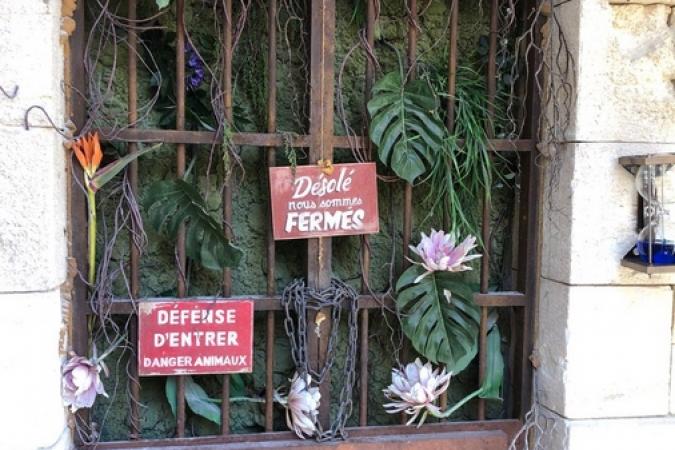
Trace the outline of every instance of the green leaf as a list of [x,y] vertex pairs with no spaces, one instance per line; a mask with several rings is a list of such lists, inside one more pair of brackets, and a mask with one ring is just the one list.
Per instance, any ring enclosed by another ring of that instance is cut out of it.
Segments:
[[89,183],[90,188],[95,192],[101,188],[112,179],[129,164],[141,156],[157,149],[161,147],[161,144],[157,144],[151,147],[142,148],[135,152],[129,153],[125,156],[109,164],[103,168],[99,169]]
[[479,397],[489,399],[501,399],[501,392],[504,370],[504,363],[503,356],[501,352],[501,338],[499,330],[495,324],[489,332],[487,336],[487,354],[485,378],[481,387],[481,393]]
[[[445,364],[448,370],[456,374],[462,371],[477,354],[478,346],[477,340],[480,326],[480,316],[479,307],[473,302],[473,291],[467,284],[454,280],[449,272],[435,272],[425,277],[416,284],[414,280],[426,271],[419,265],[413,265],[402,274],[397,283],[396,305],[402,316],[402,328],[416,350],[432,362]],[[446,299],[445,291],[451,292],[450,302]]]
[[189,407],[194,413],[207,419],[219,425],[221,421],[221,412],[220,407],[211,399],[209,397],[202,387],[195,382],[191,376],[185,376],[185,398]]
[[171,0],[155,0],[155,2],[159,9],[161,9],[167,7],[170,3]]
[[426,82],[418,80],[405,84],[398,70],[387,74],[374,85],[372,97],[367,106],[371,120],[369,131],[370,140],[377,146],[379,159],[391,168],[396,175],[411,184],[433,166],[434,155],[442,143],[447,131],[440,119],[438,111],[439,105],[437,97]]
[[176,401],[177,399],[176,394],[177,390],[176,385],[176,377],[167,377],[165,384],[165,394],[173,415],[176,416]]
[[208,212],[205,201],[195,187],[181,179],[159,181],[150,186],[144,198],[144,202],[150,224],[159,232],[164,232],[172,237],[176,236],[181,224],[186,223],[186,252],[188,256],[206,268],[213,270],[221,270],[226,267],[233,268],[239,264],[243,254],[242,250],[232,244],[224,235],[221,226]]

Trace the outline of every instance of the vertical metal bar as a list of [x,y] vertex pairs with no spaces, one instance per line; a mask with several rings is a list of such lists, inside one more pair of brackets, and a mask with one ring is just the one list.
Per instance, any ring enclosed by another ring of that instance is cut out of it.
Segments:
[[[493,133],[494,104],[496,96],[496,59],[499,0],[491,0],[491,9],[487,77],[488,116],[487,131],[488,138],[494,138]],[[489,281],[490,251],[490,214],[491,210],[490,199],[490,186],[486,186],[484,194],[482,216],[482,230],[483,252],[480,279],[480,293],[487,293]],[[487,358],[487,324],[488,312],[487,307],[481,307],[479,345],[479,376],[481,385],[485,377]],[[478,420],[485,420],[485,399],[478,399]]]
[[[367,426],[368,408],[368,376],[369,344],[368,340],[369,334],[369,311],[365,307],[361,312],[360,322],[359,326],[360,346],[359,362],[360,372],[359,387],[360,385],[359,398],[359,426]],[[364,235],[361,239],[362,283],[361,290],[365,295],[368,291],[368,284],[370,268],[370,253],[368,240],[368,236]],[[368,0],[367,7],[366,40],[370,51],[374,52],[375,24],[376,19],[375,0]],[[366,54],[365,92],[366,104],[371,95],[374,73],[374,65],[372,60]],[[368,142],[368,159],[371,158],[371,150],[372,146]]]
[[[450,22],[448,60],[448,97],[446,121],[446,127],[451,134],[454,130],[455,114],[456,75],[457,67],[457,48],[458,28],[459,6],[458,0],[449,0]],[[447,391],[440,396],[440,405],[441,409],[447,408],[448,398]],[[447,211],[444,211],[443,218],[444,229],[449,232],[450,220]],[[449,166],[446,170],[453,170]]]
[[[276,62],[277,58],[276,39],[276,26],[277,4],[276,0],[269,0],[268,13],[268,42],[267,107],[268,111],[267,126],[269,133],[276,133]],[[265,397],[265,431],[273,431],[273,404],[274,382],[273,378],[274,362],[275,316],[274,311],[268,311],[266,319],[266,359],[265,366],[266,374]],[[267,293],[270,297],[275,294],[276,289],[275,278],[275,243],[272,232],[272,221],[271,208],[268,209],[269,215],[267,238]],[[273,167],[276,163],[276,148],[271,147],[267,149],[267,167]]]
[[[414,80],[416,76],[417,29],[416,26],[418,17],[416,0],[407,0],[407,6],[408,10],[407,51],[406,55],[408,80]],[[406,183],[404,188],[403,209],[403,223],[402,252],[403,258],[402,263],[403,269],[407,268],[410,264],[408,258],[410,241],[412,234],[412,200],[413,188],[412,184]],[[404,363],[407,358],[410,350],[408,341],[404,341],[403,347],[401,351],[401,358]],[[408,418],[403,412],[401,415],[401,423],[406,423]]]
[[[334,96],[334,58],[335,24],[335,0],[311,0],[311,57],[310,68],[311,72],[310,101],[310,141],[309,164],[316,164],[319,159],[333,159],[333,118]],[[331,238],[326,238],[308,239],[307,270],[308,286],[315,289],[324,289],[330,285],[332,271],[331,262]],[[330,316],[330,311],[322,310],[308,316],[311,331],[308,335],[310,360],[315,367],[322,367],[326,360],[331,321],[326,319]],[[326,375],[320,388],[322,399],[319,411],[319,419],[323,427],[327,428],[330,423],[330,381]],[[312,329],[316,326],[317,332]]]
[[[223,68],[223,89],[224,113],[226,122],[225,126],[231,127],[233,122],[232,77],[232,0],[224,0]],[[226,175],[222,197],[223,210],[224,234],[227,239],[232,239],[231,227],[232,223],[232,189],[231,180]],[[221,412],[221,434],[229,434],[229,424],[230,420],[229,415],[230,406],[229,397],[229,375],[225,374],[222,381]],[[223,295],[229,298],[232,294],[231,271],[228,267],[223,270]],[[229,168],[226,168],[226,173],[230,172]]]
[[[527,225],[528,233],[526,283],[525,287],[528,303],[523,312],[522,330],[523,338],[520,366],[522,371],[521,377],[520,414],[522,419],[529,408],[531,400],[532,368],[529,360],[532,350],[532,334],[537,314],[537,298],[539,290],[541,267],[541,244],[540,239],[542,190],[541,185],[543,166],[536,164],[535,152],[529,152],[529,165],[528,220]],[[530,138],[538,140],[539,136],[539,120],[541,112],[540,99],[536,86],[542,82],[536,79],[536,68],[540,66],[542,54],[537,52],[529,72],[532,76],[529,88],[529,96]],[[535,26],[534,36],[536,47],[540,49],[542,19]]]
[[[408,0],[408,13],[409,15],[408,22],[407,63],[408,69],[408,79],[413,80],[416,76],[416,61],[417,39],[417,21],[418,17],[417,8],[417,0]],[[404,190],[403,240],[403,268],[408,267],[410,263],[407,258],[409,255],[409,246],[412,233],[412,197],[413,189],[412,184],[406,183]]]
[[[137,78],[137,33],[135,29],[137,14],[137,0],[128,0],[128,17],[129,21],[128,42],[128,121],[130,127],[135,127],[138,119],[137,106],[138,101]],[[130,439],[136,439],[140,437],[140,419],[139,415],[140,393],[140,381],[138,375],[137,347],[138,337],[137,321],[133,318],[129,324],[130,343],[131,347],[129,385],[130,383]],[[139,269],[140,252],[132,237],[130,240],[130,287],[132,299],[137,299],[139,295],[140,284]],[[129,167],[129,180],[131,190],[135,197],[138,193],[138,161],[133,161]],[[129,153],[137,152],[137,144],[132,142],[127,145]],[[138,232],[133,223],[132,234]]]
[[[176,29],[176,129],[182,131],[185,127],[185,44],[184,11],[184,0],[176,0],[176,14],[177,18]],[[185,234],[184,223],[179,229],[176,246],[177,266],[177,296],[183,298],[186,294],[186,286],[185,282],[186,268]],[[177,379],[177,399],[176,404],[177,428],[176,433],[178,437],[183,437],[185,433],[185,419],[186,415],[185,404],[185,378],[180,375]],[[176,174],[179,179],[184,176],[186,165],[186,144],[177,144],[176,157]]]
[[[76,273],[87,273],[87,240],[76,235],[87,229],[87,219],[85,196],[82,192],[80,186],[83,174],[80,165],[76,163],[71,165],[72,172],[68,188],[68,196],[71,222],[69,228],[71,245],[70,254],[76,265],[76,272],[72,276],[71,318],[70,329],[73,351],[80,355],[88,355],[88,329],[87,325],[89,308],[87,300],[87,286],[82,277],[76,276]],[[87,108],[84,98],[76,93],[86,91],[86,73],[83,65],[86,34],[85,29],[85,2],[79,2],[73,16],[76,26],[70,39],[69,65],[70,69],[70,85],[66,84],[70,100],[69,105],[71,109],[67,112],[74,123],[78,126],[80,131],[86,120]],[[76,412],[75,420],[80,423],[87,423],[89,419],[89,410],[81,409]],[[76,444],[82,443],[81,436],[77,433],[73,433]]]

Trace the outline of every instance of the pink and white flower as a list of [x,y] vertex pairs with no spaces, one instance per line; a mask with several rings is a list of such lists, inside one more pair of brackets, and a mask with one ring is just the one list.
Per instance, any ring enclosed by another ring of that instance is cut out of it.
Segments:
[[475,247],[476,237],[469,235],[459,245],[455,245],[456,241],[456,236],[452,233],[446,234],[443,230],[437,231],[433,229],[429,237],[421,232],[422,239],[416,247],[411,245],[410,248],[414,253],[421,257],[422,262],[414,262],[421,265],[426,269],[425,273],[416,278],[414,282],[417,283],[430,274],[436,271],[442,271],[457,272],[471,270],[465,263],[483,256],[479,254],[467,255]]
[[420,413],[424,412],[420,425],[424,422],[427,412],[437,416],[441,414],[440,408],[433,403],[448,389],[452,373],[446,373],[444,368],[439,374],[439,369],[433,369],[431,363],[423,364],[418,357],[413,363],[406,364],[404,370],[392,369],[392,384],[383,391],[385,395],[392,403],[383,404],[385,409],[390,414],[403,412],[412,416],[407,423],[408,426],[415,421]]
[[62,395],[65,405],[70,407],[72,412],[76,412],[79,408],[90,408],[93,404],[98,394],[108,397],[100,378],[101,366],[84,357],[74,355],[67,361],[62,370]]
[[291,381],[290,391],[284,403],[286,407],[286,419],[289,429],[293,430],[299,438],[303,439],[307,436],[313,436],[317,430],[318,410],[320,403],[321,395],[318,387],[311,387],[312,379],[310,375],[301,377],[297,372]]

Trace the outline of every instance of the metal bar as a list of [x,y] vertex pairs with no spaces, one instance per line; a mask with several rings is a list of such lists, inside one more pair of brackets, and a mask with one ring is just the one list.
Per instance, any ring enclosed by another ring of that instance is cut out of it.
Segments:
[[[492,0],[491,7],[487,76],[488,118],[486,125],[488,138],[493,138],[494,103],[496,96],[496,57],[498,25],[498,16],[499,4],[498,0]],[[489,185],[485,190],[483,201],[482,220],[482,230],[483,252],[480,279],[480,292],[484,294],[488,292],[490,258],[490,214],[491,210]],[[479,341],[479,382],[481,386],[485,377],[487,359],[487,320],[488,314],[487,307],[481,306],[481,317]],[[485,399],[478,399],[478,420],[485,420]]]
[[[311,0],[311,20],[310,69],[311,73],[310,100],[310,139],[309,164],[315,164],[320,160],[332,160],[333,156],[334,75],[335,13],[335,0]],[[331,238],[308,239],[307,248],[307,270],[308,286],[315,289],[323,289],[329,287],[332,275],[331,246]],[[330,320],[322,320],[330,317],[330,310],[322,310],[308,315],[308,322],[313,323],[318,331],[309,333],[309,357],[313,367],[322,367],[327,359],[328,338],[332,324]],[[320,387],[322,401],[319,408],[319,420],[324,429],[328,429],[330,422],[330,381],[327,374]]]
[[[134,27],[137,16],[137,0],[128,0],[128,17],[130,25],[128,32],[128,122],[130,127],[135,127],[138,118],[137,107],[138,99],[137,76],[137,33]],[[130,387],[130,409],[129,413],[130,429],[130,439],[138,439],[140,435],[140,419],[139,415],[140,395],[140,382],[138,374],[137,346],[138,336],[137,321],[133,318],[129,324],[129,329],[131,352],[129,363],[130,367],[129,383]],[[134,238],[129,238],[130,250],[130,282],[131,298],[139,297],[140,283],[140,274],[139,270],[140,254],[139,248],[135,245]],[[129,167],[129,179],[131,191],[135,197],[138,193],[138,161],[133,161]],[[137,144],[131,141],[128,145],[129,154],[137,151]],[[134,223],[132,223],[132,235],[138,232]]]
[[[277,56],[276,41],[276,27],[277,5],[276,0],[269,0],[268,13],[268,67],[267,80],[268,84],[267,99],[267,108],[268,112],[267,123],[267,132],[276,133],[276,90],[277,86],[276,65]],[[275,312],[271,310],[266,313],[266,357],[265,366],[266,374],[265,397],[265,431],[273,431],[273,407],[274,381],[273,377],[274,363]],[[272,296],[276,293],[275,272],[275,243],[272,230],[272,219],[271,208],[267,208],[269,216],[267,235],[267,295]],[[276,166],[276,147],[267,147],[267,163],[268,167]]]
[[[416,76],[417,24],[417,0],[408,0],[408,11],[407,54],[408,79],[413,80]],[[404,268],[408,267],[410,263],[408,259],[409,253],[409,246],[412,233],[412,197],[413,189],[412,184],[406,183],[404,190],[403,237],[402,241],[403,247],[402,251]]]
[[[90,308],[88,301],[88,288],[83,277],[79,277],[77,273],[86,274],[88,269],[88,255],[87,239],[77,237],[79,233],[84,233],[87,228],[87,214],[85,196],[82,192],[80,185],[84,173],[78,163],[68,165],[71,169],[70,178],[68,185],[68,198],[70,211],[69,242],[71,243],[69,263],[74,264],[74,268],[69,265],[69,280],[72,280],[71,299],[71,314],[69,330],[73,351],[80,355],[89,355],[88,342],[89,338],[87,325]],[[86,6],[85,2],[80,2],[72,15],[77,25],[70,39],[69,65],[70,69],[70,85],[66,85],[70,99],[68,113],[80,132],[86,121],[87,107],[85,100],[78,92],[85,92],[87,83],[85,70],[83,65],[86,36],[85,10]],[[78,423],[89,423],[89,409],[79,409],[74,418]],[[81,444],[82,439],[79,433],[73,433],[75,444]]]
[[[239,450],[244,449],[243,445],[252,445],[259,448],[265,448],[263,442],[272,443],[282,441],[292,441],[292,445],[300,445],[305,446],[318,445],[322,448],[331,448],[330,444],[317,444],[308,440],[299,441],[293,432],[281,432],[242,434],[232,434],[225,436],[210,436],[176,439],[161,439],[130,441],[104,442],[92,443],[83,448],[106,450],[119,449],[138,449],[161,448],[180,450],[197,449],[212,450],[216,448],[235,448]],[[395,426],[377,426],[348,428],[350,439],[347,444],[351,443],[351,439],[366,438],[375,439],[382,436],[415,436],[423,434],[452,433],[460,433],[495,430],[502,430],[509,439],[515,435],[521,425],[519,420],[495,420],[493,421],[447,422],[433,424],[429,423],[418,428],[401,425]],[[230,447],[224,446],[228,444],[244,444]]]
[[[260,295],[249,295],[245,296],[221,297],[199,297],[201,296],[190,297],[190,299],[206,301],[237,300],[254,300],[254,311],[281,311],[280,300],[280,295],[274,295],[269,296]],[[376,296],[369,294],[365,294],[358,297],[358,305],[359,309],[378,309],[384,306],[393,306],[393,302],[390,297]],[[125,299],[120,298],[112,300],[106,313],[114,315],[125,315],[134,314],[134,309],[132,299]],[[140,298],[135,301],[154,302],[170,302],[180,300],[179,298],[173,297],[156,297],[152,298]]]
[[[185,127],[185,31],[184,24],[184,0],[176,0],[176,14],[177,18],[176,31],[176,129],[182,131]],[[185,274],[186,270],[185,229],[184,223],[180,228],[177,237],[176,247],[177,269],[177,296],[182,299],[186,294]],[[176,419],[177,417],[176,433],[178,437],[183,437],[185,433],[185,421],[186,417],[185,400],[185,378],[180,375],[177,379]],[[184,143],[178,143],[176,151],[176,172],[177,178],[182,178],[185,172],[186,164],[186,149]]]
[[[450,22],[448,60],[448,95],[446,117],[446,127],[451,134],[454,130],[455,114],[456,75],[457,67],[457,49],[458,27],[459,5],[458,0],[449,0]],[[440,406],[442,410],[447,409],[448,399],[448,394],[446,390],[440,397]],[[443,211],[443,226],[445,230],[448,230],[450,223],[450,218],[447,211]],[[447,170],[453,170],[449,166]]]
[[[536,164],[535,154],[529,154],[529,193],[527,201],[529,205],[527,228],[528,236],[527,252],[528,256],[526,269],[525,292],[528,298],[528,306],[523,311],[522,330],[523,338],[520,365],[522,372],[521,376],[520,417],[524,417],[531,403],[532,367],[530,363],[530,356],[532,352],[532,335],[537,315],[537,298],[539,290],[541,267],[541,244],[540,240],[542,191],[540,183],[543,178],[543,166]],[[540,98],[536,87],[541,84],[541,80],[536,80],[534,75],[530,83],[529,94],[530,139],[537,140],[539,134]],[[534,38],[538,47],[542,38],[541,31],[543,22],[541,19],[535,26]],[[532,70],[540,66],[542,55],[538,51],[532,63]],[[533,70],[529,73],[535,74],[537,70]]]
[[[232,25],[233,19],[232,0],[224,0],[223,19],[224,23],[223,40],[223,94],[225,127],[231,127],[233,122],[232,75]],[[232,189],[231,180],[227,174],[230,173],[230,167],[225,167],[226,173],[222,196],[223,212],[223,231],[226,239],[231,240],[232,236],[231,228],[233,215],[232,206]],[[229,375],[224,374],[222,378],[221,413],[221,434],[228,434],[230,426]],[[222,276],[222,283],[224,296],[231,296],[232,287],[231,268],[224,268]]]
[[474,300],[477,305],[488,307],[523,307],[527,306],[526,295],[521,292],[502,291],[498,292],[478,293],[474,294]]
[[[157,129],[138,129],[127,128],[119,130],[103,129],[99,130],[102,141],[128,141],[149,143],[160,142],[171,144],[182,143],[200,145],[210,145],[214,143],[222,143],[222,138],[217,137],[216,133],[205,131],[192,131]],[[309,135],[303,135],[293,136],[291,141],[287,142],[284,134],[276,133],[233,133],[232,140],[233,145],[260,147],[279,147],[288,144],[294,147],[307,147],[311,145]],[[488,148],[493,151],[508,152],[529,152],[534,150],[534,142],[529,139],[510,140],[502,139],[489,139]],[[368,146],[366,137],[358,136],[354,137],[340,136],[333,136],[332,143],[334,148],[364,148]],[[464,144],[461,138],[457,143],[460,147]]]
[[[368,408],[368,389],[369,371],[368,367],[369,353],[369,312],[366,308],[360,312],[359,337],[360,335],[359,364],[360,371],[359,386],[359,426],[367,426]],[[366,295],[369,290],[368,286],[370,273],[370,248],[367,234],[361,237],[361,249],[362,281],[361,292]],[[366,41],[370,51],[374,52],[375,31],[376,23],[376,13],[375,0],[367,0]],[[374,63],[367,53],[366,55],[365,80],[365,96],[366,104],[371,95],[374,76]],[[367,158],[371,160],[371,152],[372,146],[368,141],[367,150]]]

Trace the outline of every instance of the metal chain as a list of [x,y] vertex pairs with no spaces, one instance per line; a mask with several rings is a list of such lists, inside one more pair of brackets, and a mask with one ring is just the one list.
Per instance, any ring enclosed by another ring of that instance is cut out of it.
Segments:
[[[320,386],[335,363],[336,349],[339,336],[339,326],[345,304],[349,307],[348,322],[348,346],[343,375],[344,383],[340,392],[338,411],[328,430],[324,430],[318,425],[317,441],[322,442],[347,437],[345,426],[354,406],[352,392],[356,377],[355,369],[358,340],[358,295],[353,288],[340,280],[333,278],[328,288],[319,291],[306,286],[305,281],[301,279],[296,279],[284,289],[281,298],[281,303],[285,313],[284,328],[291,344],[291,354],[297,370],[301,375],[310,374]],[[308,356],[308,341],[307,312],[331,308],[331,330],[328,342],[326,359],[322,367],[312,368]]]

